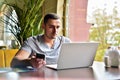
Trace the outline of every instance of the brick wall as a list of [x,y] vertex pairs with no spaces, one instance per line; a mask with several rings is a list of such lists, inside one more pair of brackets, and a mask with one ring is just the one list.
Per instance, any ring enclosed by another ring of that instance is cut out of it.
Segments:
[[86,21],[88,20],[86,20],[87,8],[87,1],[89,0],[70,0],[69,8],[69,12],[68,17],[69,17],[68,22],[69,20],[68,24],[69,30],[68,34],[71,40],[74,41],[78,41],[76,42],[81,41],[88,41],[89,39],[89,35],[90,23],[89,25]]

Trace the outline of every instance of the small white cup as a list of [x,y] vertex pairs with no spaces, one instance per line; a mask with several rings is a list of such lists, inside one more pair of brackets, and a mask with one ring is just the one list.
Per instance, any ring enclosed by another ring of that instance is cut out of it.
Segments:
[[111,62],[109,56],[105,56],[104,59],[105,67],[111,67]]

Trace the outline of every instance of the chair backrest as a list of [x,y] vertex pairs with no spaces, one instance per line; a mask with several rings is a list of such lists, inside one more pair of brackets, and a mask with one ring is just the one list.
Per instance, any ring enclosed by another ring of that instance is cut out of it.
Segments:
[[5,58],[5,67],[10,67],[10,64],[12,60],[16,53],[17,53],[18,49],[7,49],[9,50],[4,50]]
[[1,68],[5,67],[4,54],[4,50],[0,50],[0,68]]

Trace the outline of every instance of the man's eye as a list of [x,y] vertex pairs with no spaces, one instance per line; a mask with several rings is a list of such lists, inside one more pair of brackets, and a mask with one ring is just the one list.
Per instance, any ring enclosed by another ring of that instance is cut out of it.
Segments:
[[59,26],[57,26],[57,29],[61,27]]
[[52,24],[50,27],[49,25],[49,28],[53,28]]

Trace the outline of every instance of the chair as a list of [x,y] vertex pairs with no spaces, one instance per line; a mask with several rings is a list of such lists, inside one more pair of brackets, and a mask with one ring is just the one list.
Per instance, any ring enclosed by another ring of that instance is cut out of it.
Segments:
[[0,50],[0,68],[6,67],[5,66],[4,55],[4,51],[2,50]]
[[16,53],[17,53],[18,49],[7,49],[9,50],[4,50],[5,60],[5,67],[10,67],[10,64],[12,60]]

